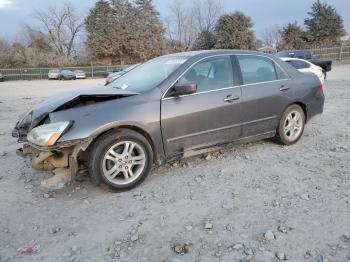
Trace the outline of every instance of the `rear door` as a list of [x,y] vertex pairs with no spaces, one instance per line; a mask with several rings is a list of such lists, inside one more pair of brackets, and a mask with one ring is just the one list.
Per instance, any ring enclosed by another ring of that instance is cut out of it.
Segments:
[[265,56],[253,55],[237,55],[237,58],[241,73],[242,103],[242,121],[244,122],[243,131],[243,136],[247,137],[276,131],[280,116],[290,102],[292,91],[290,84],[288,75],[271,59]]
[[192,149],[199,149],[237,139],[241,137],[242,130],[241,125],[241,107],[240,100],[242,95],[238,80],[238,74],[234,78],[233,69],[233,64],[229,55],[220,55],[207,58],[200,61],[191,66],[178,81],[183,83],[188,82],[197,84],[197,92],[193,94],[178,97],[166,96],[161,100],[161,123],[164,148],[168,158]]

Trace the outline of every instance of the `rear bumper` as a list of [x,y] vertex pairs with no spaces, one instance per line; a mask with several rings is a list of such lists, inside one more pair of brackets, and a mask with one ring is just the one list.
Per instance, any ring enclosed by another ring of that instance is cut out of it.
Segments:
[[318,115],[322,114],[324,109],[325,97],[323,92],[321,91],[322,92],[317,92],[313,100],[310,101],[307,106],[308,112],[307,111],[308,116],[307,117],[308,121],[315,116]]

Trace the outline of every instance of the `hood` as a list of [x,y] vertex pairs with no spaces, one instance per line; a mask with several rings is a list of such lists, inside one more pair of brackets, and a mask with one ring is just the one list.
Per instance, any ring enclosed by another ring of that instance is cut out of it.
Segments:
[[[101,86],[76,90],[74,91],[66,92],[50,97],[37,105],[31,110],[27,113],[20,116],[16,124],[15,129],[19,130],[21,134],[18,136],[26,136],[26,133],[36,126],[41,122],[45,120],[50,113],[75,107],[79,107],[82,106],[114,99],[118,99],[124,97],[135,95],[139,94],[137,93],[125,90],[102,86]],[[24,129],[23,122],[31,113],[31,122],[29,127],[28,122]]]
[[80,99],[93,98],[103,98],[100,100],[111,98],[111,99],[134,95],[139,94],[137,93],[125,90],[108,87],[102,86],[98,86],[100,87],[95,87],[91,88],[75,90],[75,91],[66,92],[50,97],[39,104],[33,108],[33,117],[40,115],[44,113],[50,113],[54,111],[60,107],[70,102],[75,101]]

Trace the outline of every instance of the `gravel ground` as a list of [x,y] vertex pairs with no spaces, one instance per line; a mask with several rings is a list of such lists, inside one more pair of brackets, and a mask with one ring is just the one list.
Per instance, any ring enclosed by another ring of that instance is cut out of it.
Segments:
[[[28,109],[46,97],[60,91],[93,85],[102,85],[104,80],[50,81],[21,81],[0,83],[0,261],[184,261],[350,261],[350,65],[337,65],[329,75],[325,84],[326,101],[324,115],[307,125],[303,138],[295,145],[288,147],[278,145],[268,140],[236,146],[229,146],[225,149],[171,163],[155,169],[142,185],[128,192],[118,193],[106,192],[92,184],[88,176],[79,176],[71,185],[60,191],[49,192],[40,187],[40,181],[50,174],[32,171],[29,160],[21,158],[14,153],[18,146],[10,136],[10,131],[18,114]],[[34,244],[37,252],[32,254],[21,254],[18,249],[28,244]]]

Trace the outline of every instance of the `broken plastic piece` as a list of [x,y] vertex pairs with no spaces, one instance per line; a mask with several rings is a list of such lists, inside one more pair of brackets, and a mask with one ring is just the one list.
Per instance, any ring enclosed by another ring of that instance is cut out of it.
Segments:
[[17,250],[18,252],[23,253],[27,253],[32,254],[30,253],[35,253],[39,252],[40,248],[40,245],[36,244],[33,242],[31,242],[31,243],[22,247]]

